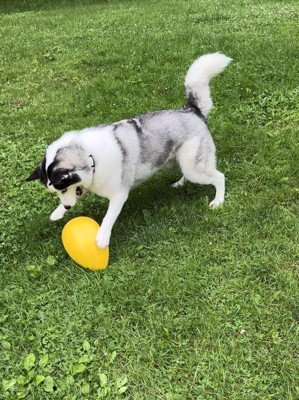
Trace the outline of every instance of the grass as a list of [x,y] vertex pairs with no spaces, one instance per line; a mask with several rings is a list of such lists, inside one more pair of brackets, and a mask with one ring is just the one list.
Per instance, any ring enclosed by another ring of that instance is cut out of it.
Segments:
[[[297,1],[203,1],[199,0],[97,1],[3,1],[0,7],[1,45],[0,194],[1,198],[0,243],[1,261],[0,290],[0,365],[1,399],[33,399],[234,400],[299,399],[298,210],[298,124],[299,120],[298,33],[299,6]],[[150,110],[180,107],[184,103],[183,82],[186,69],[199,54],[220,51],[235,59],[228,69],[211,83],[214,105],[208,124],[217,144],[219,169],[227,176],[226,204],[214,212],[207,207],[214,188],[189,185],[175,192],[169,186],[178,176],[163,172],[133,192],[114,228],[111,246],[110,266],[103,272],[93,273],[80,269],[64,253],[60,237],[65,222],[76,215],[87,215],[101,221],[108,203],[92,196],[86,198],[63,222],[51,223],[48,218],[58,202],[38,185],[23,182],[42,157],[47,144],[67,130],[113,121]]]

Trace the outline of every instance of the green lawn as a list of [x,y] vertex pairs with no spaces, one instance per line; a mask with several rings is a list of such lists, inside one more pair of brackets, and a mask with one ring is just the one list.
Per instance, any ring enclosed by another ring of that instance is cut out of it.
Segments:
[[[43,399],[222,400],[299,400],[299,298],[298,262],[299,160],[299,76],[298,71],[299,5],[297,1],[212,0],[84,1],[1,0],[0,108],[0,259],[0,399]],[[217,145],[219,169],[225,173],[227,180],[226,202],[221,209],[212,211],[207,207],[215,189],[188,184],[177,191],[169,187],[179,175],[163,172],[132,192],[114,228],[110,249],[110,265],[104,272],[89,272],[80,268],[66,255],[61,242],[61,232],[65,222],[78,215],[86,215],[101,222],[107,206],[106,201],[90,195],[62,221],[53,224],[48,218],[59,201],[37,183],[23,182],[43,156],[46,146],[65,131],[117,120],[150,110],[181,107],[184,103],[184,76],[191,62],[202,53],[221,51],[235,60],[226,71],[210,83],[215,107],[209,118],[209,126]]]

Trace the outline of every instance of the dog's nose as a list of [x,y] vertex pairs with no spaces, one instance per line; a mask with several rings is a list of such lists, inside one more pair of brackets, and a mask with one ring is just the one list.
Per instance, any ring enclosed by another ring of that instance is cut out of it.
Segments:
[[64,208],[67,210],[71,209],[71,206],[67,205],[64,205]]

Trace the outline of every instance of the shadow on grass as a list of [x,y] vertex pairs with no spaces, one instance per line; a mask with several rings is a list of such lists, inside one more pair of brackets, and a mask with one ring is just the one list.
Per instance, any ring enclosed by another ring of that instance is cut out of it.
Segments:
[[[192,203],[196,202],[200,203],[203,198],[207,197],[211,200],[215,190],[210,186],[201,186],[188,183],[184,188],[174,189],[169,186],[180,176],[167,172],[162,172],[132,191],[127,202],[126,202],[120,215],[116,222],[112,235],[112,243],[110,255],[110,259],[113,263],[120,257],[124,249],[128,246],[128,242],[134,237],[139,236],[149,224],[160,224],[162,219],[168,215],[163,210],[172,209],[174,206],[178,208],[177,218],[183,225],[186,220],[186,215],[181,214],[181,209],[177,207],[178,203],[183,203],[185,210],[189,202],[192,209]],[[29,221],[30,216],[25,223],[22,240],[25,253],[30,252],[44,252],[48,254],[55,254],[55,249],[60,241],[61,232],[65,224],[71,219],[81,215],[90,217],[100,223],[106,213],[108,205],[108,201],[99,199],[96,195],[91,195],[82,200],[73,210],[69,212],[63,220],[54,223],[49,220],[49,216],[52,212],[53,202],[49,201],[47,208],[47,213],[40,214],[33,220]],[[201,206],[199,204],[199,215]],[[189,216],[192,218],[192,211]]]
[[[163,235],[168,233],[168,223],[176,224],[182,226],[188,221],[190,215],[190,225],[194,217],[194,204],[198,204],[198,215],[200,216],[203,203],[203,198],[207,197],[211,201],[215,190],[210,186],[195,185],[191,183],[187,183],[185,187],[177,189],[169,187],[180,176],[166,172],[162,172],[133,190],[123,208],[123,209],[116,222],[113,230],[111,239],[110,258],[112,262],[116,261],[120,257],[124,250],[128,245],[132,247],[136,241],[152,243],[157,243],[163,240]],[[85,212],[91,217],[100,223],[107,209],[108,204],[104,206],[100,204],[98,208],[89,209],[87,205],[83,207]],[[167,222],[173,219],[173,212],[175,212],[175,221]],[[188,203],[190,206],[190,213],[188,216]],[[98,201],[95,197],[94,204]]]
[[[180,178],[180,174],[165,172],[161,172],[132,190],[128,199],[124,206],[120,216],[124,215],[124,217],[129,219],[145,210],[153,211],[159,208],[177,205],[180,201],[184,202],[199,199],[208,195],[209,200],[211,201],[213,197],[213,187],[193,184],[188,182],[183,188],[179,188],[177,189],[171,188],[171,184]],[[106,207],[100,206],[98,210],[94,210],[94,212],[85,207],[85,211],[89,211],[94,218],[100,220],[106,211]]]

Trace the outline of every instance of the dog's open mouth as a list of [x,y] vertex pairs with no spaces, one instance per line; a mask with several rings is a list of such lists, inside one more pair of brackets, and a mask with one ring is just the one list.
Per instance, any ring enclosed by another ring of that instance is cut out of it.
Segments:
[[81,187],[77,187],[76,190],[76,195],[80,197],[81,195],[82,197],[83,191]]

